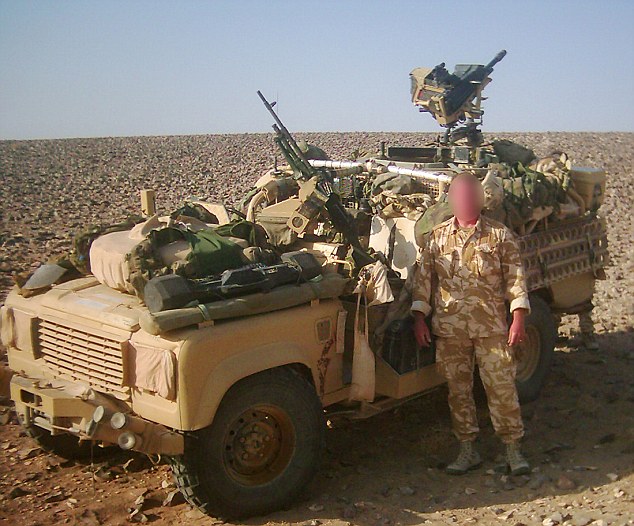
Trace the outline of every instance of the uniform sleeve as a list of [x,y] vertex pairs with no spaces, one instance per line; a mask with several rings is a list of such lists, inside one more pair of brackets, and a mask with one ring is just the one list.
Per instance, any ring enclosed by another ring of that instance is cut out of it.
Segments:
[[431,280],[433,260],[429,236],[427,236],[422,248],[418,252],[418,262],[412,288],[412,303],[411,310],[421,312],[426,316],[430,314],[432,310],[431,302],[432,284]]
[[500,244],[500,254],[504,283],[505,298],[510,304],[510,311],[512,312],[517,309],[525,309],[530,312],[530,306],[524,269],[520,254],[519,245],[516,238],[512,232],[505,230],[504,238]]

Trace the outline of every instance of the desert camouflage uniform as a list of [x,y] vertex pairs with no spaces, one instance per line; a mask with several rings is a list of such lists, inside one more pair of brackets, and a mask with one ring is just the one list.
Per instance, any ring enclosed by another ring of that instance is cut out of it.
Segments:
[[530,310],[525,278],[518,245],[511,231],[502,224],[481,215],[474,228],[468,229],[460,228],[454,218],[440,224],[431,231],[419,255],[420,269],[414,280],[412,309],[428,315],[433,311],[432,331],[436,338],[436,353],[439,370],[448,381],[449,399],[454,432],[460,441],[474,440],[479,431],[472,391],[474,362],[478,365],[487,396],[490,413],[496,433],[506,443],[518,440],[523,436],[523,427],[515,382],[516,367],[512,350],[508,348],[507,301],[511,311],[520,308]]

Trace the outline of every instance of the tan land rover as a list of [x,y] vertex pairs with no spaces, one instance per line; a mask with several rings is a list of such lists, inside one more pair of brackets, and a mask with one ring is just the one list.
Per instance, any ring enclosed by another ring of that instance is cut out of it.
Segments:
[[[156,215],[131,229],[108,233],[94,240],[90,249],[91,273],[73,280],[56,279],[27,294],[16,286],[1,309],[1,334],[13,372],[10,393],[23,426],[45,448],[67,456],[85,454],[90,443],[117,444],[123,449],[169,457],[176,481],[188,501],[210,515],[234,518],[266,513],[291,503],[319,468],[328,418],[366,418],[425,394],[444,384],[436,369],[433,348],[416,348],[409,323],[408,278],[415,270],[418,228],[426,215],[418,208],[385,206],[389,193],[365,191],[381,176],[392,174],[419,186],[427,211],[441,202],[454,174],[468,168],[485,177],[500,159],[483,145],[443,143],[419,149],[394,148],[376,157],[351,162],[309,159],[278,120],[275,137],[289,165],[272,171],[258,183],[244,205],[244,222],[261,225],[274,249],[270,254],[244,239],[230,241],[253,259],[237,274],[218,273],[223,279],[186,279],[176,273],[150,276],[141,295],[133,284],[130,255],[142,241],[174,220]],[[519,238],[531,295],[526,342],[517,349],[517,386],[523,402],[537,397],[552,360],[557,333],[553,313],[577,313],[589,307],[595,283],[607,261],[606,231],[597,213],[606,180],[599,171],[567,167],[584,204],[573,213],[538,218]],[[198,202],[196,206],[209,212],[215,221],[193,220],[182,228],[189,233],[214,231],[233,222],[224,206]],[[185,238],[165,244],[156,256],[166,267],[185,260],[194,248]],[[366,269],[376,267],[385,271],[389,299],[370,302]],[[356,371],[358,352],[366,336],[372,352],[363,374]],[[298,279],[270,282],[288,272]],[[248,275],[248,281],[231,282],[229,278]],[[361,384],[365,395],[354,394]]]

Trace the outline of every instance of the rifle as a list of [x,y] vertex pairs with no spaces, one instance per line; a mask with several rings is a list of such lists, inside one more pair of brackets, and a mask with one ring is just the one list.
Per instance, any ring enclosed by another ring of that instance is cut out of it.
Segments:
[[[343,235],[344,239],[353,249],[352,257],[356,265],[360,267],[375,261],[360,244],[357,229],[352,218],[343,205],[338,195],[333,189],[331,176],[327,170],[313,167],[308,160],[269,102],[258,89],[257,93],[264,105],[275,121],[272,127],[276,134],[275,141],[288,163],[295,173],[295,177],[300,184],[313,180],[315,184],[313,195],[309,196],[300,208],[297,215],[300,221],[304,219],[312,219],[320,212],[321,208],[325,208],[334,228]],[[293,228],[296,217],[292,217],[289,221],[291,228]]]

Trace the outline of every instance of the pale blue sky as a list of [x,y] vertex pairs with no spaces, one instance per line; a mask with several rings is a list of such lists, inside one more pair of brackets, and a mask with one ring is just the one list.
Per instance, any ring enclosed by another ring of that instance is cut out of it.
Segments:
[[634,131],[634,0],[572,1],[319,1],[283,0],[257,1],[0,1],[0,139],[261,132],[270,130],[271,119],[255,94],[258,88],[271,99],[279,98],[279,112],[291,131],[432,131],[438,128],[429,115],[419,114],[410,102],[408,73],[414,68],[445,62],[451,67],[458,62],[486,63],[503,47],[509,52],[493,73],[493,83],[485,90],[485,131]]

